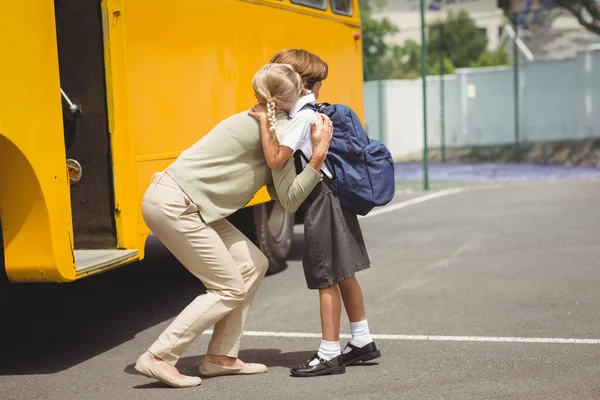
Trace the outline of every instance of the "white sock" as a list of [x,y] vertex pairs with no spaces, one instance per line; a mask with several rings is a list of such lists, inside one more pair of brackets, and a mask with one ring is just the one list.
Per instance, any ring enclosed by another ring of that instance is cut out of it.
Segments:
[[[331,342],[323,340],[322,341],[318,352],[318,356],[327,361],[339,356],[341,353],[341,347],[339,341],[335,342]],[[316,359],[309,364],[311,366],[318,364],[320,362]]]
[[372,342],[373,340],[369,330],[367,319],[359,322],[351,322],[350,325],[352,337],[351,344],[357,347],[362,347]]

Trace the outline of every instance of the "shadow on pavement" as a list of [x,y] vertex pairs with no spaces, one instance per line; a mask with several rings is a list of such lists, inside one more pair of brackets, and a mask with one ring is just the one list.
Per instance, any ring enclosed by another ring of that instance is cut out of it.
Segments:
[[147,243],[145,260],[119,269],[68,284],[33,284],[11,285],[0,292],[0,338],[6,345],[0,358],[0,375],[50,374],[65,370],[132,339],[137,333],[175,316],[194,298],[205,291],[203,285],[188,272],[162,245],[156,238],[150,237]]
[[[129,341],[138,333],[174,317],[198,295],[205,293],[205,287],[179,263],[154,236],[150,236],[147,242],[145,260],[105,273],[67,284],[35,283],[10,285],[0,291],[0,340],[7,345],[0,358],[0,376],[9,375],[51,374],[65,370]],[[295,234],[290,260],[301,260],[303,251],[303,234]],[[254,360],[255,354],[243,355],[248,359],[270,365],[262,360],[268,355],[260,351],[256,356],[261,360]]]
[[[249,349],[240,351],[239,356],[244,361],[263,364],[270,368],[274,368],[281,367],[287,369],[300,365],[312,357],[315,352],[314,350],[308,351],[284,352],[279,349]],[[182,357],[176,366],[182,374],[190,376],[198,376],[198,366],[202,359],[202,356]],[[135,386],[134,389],[160,389],[169,388],[169,386],[157,381],[151,381],[151,382]],[[134,368],[134,364],[130,364],[123,371],[129,374],[139,375]],[[375,362],[363,363],[356,368],[380,365],[377,361]],[[220,377],[202,377],[203,381]]]
[[[278,349],[250,349],[240,351],[239,356],[244,361],[263,364],[270,368],[281,367],[288,369],[301,364],[307,360],[313,355],[315,351],[302,351],[285,353]],[[190,356],[181,358],[177,364],[177,367],[182,374],[192,376],[198,376],[198,368],[203,356]],[[155,389],[168,387],[167,385],[154,381],[134,387],[137,389]],[[134,368],[133,363],[125,367],[124,372],[130,374],[139,375]],[[210,377],[202,377],[203,380],[213,379]]]
[[151,382],[144,384],[134,386],[134,389],[170,389],[177,390],[177,388],[174,388],[167,385],[161,382],[157,381],[151,381]]
[[[315,350],[311,349],[310,351],[284,352],[280,349],[248,349],[239,351],[239,358],[244,361],[263,364],[270,368],[278,367],[291,368],[304,362],[314,355]],[[202,359],[202,356],[191,356],[187,357],[182,357],[176,366],[182,373],[190,375],[197,375],[197,369]],[[132,364],[131,369],[134,369]]]

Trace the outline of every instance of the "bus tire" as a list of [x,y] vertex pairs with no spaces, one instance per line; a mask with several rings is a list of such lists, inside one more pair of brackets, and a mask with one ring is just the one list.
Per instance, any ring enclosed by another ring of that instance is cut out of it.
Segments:
[[2,229],[1,220],[0,222],[0,287],[4,287],[8,285],[10,283],[8,279],[5,267],[5,263],[4,246],[2,234]]
[[295,218],[294,213],[287,212],[279,202],[273,201],[261,204],[254,206],[254,221],[256,232],[258,245],[269,261],[269,265],[268,274],[274,274],[283,271],[287,266],[287,258],[291,250],[293,239],[293,233]]

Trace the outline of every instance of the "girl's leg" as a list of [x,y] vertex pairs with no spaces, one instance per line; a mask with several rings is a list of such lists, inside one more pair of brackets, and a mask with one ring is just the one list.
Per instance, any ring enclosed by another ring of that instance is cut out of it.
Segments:
[[[356,278],[353,277],[339,283],[339,285],[345,308],[350,322],[352,337],[351,343],[357,347],[362,347],[372,342],[373,340],[370,334],[364,304],[363,296],[361,288]],[[347,352],[348,348],[344,350]]]
[[319,289],[320,308],[322,331],[322,340],[317,354],[306,363],[300,366],[291,369],[292,376],[305,376],[303,377],[340,374],[345,372],[345,367],[342,361],[340,344],[339,340],[342,302],[338,286],[336,285],[325,289]]
[[349,320],[352,335],[352,339],[343,352],[342,358],[345,365],[351,365],[366,361],[370,361],[380,357],[381,353],[376,347],[369,330],[364,304],[363,296],[361,288],[356,278],[351,278],[339,283],[340,290]]
[[361,288],[356,278],[353,277],[339,283],[339,287],[346,311],[350,322],[353,323],[359,322],[367,319],[364,304],[363,296]]
[[323,289],[319,289],[320,306],[320,310],[322,330],[322,336],[323,340],[331,342],[339,342],[341,315],[341,309],[342,303],[338,286],[337,285]]
[[[337,285],[324,289],[319,289],[320,306],[320,310],[322,330],[322,340],[317,355],[325,360],[330,360],[341,355],[341,349],[339,341],[341,318],[341,309],[342,303],[338,286]],[[316,365],[318,360],[314,360],[309,364]]]

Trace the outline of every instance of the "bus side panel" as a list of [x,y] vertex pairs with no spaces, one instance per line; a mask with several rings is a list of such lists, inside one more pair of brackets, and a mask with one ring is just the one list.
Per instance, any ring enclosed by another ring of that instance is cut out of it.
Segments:
[[0,14],[0,82],[0,141],[0,196],[1,218],[5,251],[5,263],[8,276],[12,281],[67,281],[75,279],[75,268],[72,250],[72,233],[69,188],[66,173],[65,155],[54,12],[52,1],[36,1],[32,2],[7,2]]
[[[355,38],[355,34],[360,34],[360,27],[343,24],[331,24],[329,37],[330,49],[327,61],[330,67],[329,73],[329,77],[325,82],[324,90],[330,85],[329,81],[336,82],[331,92],[325,92],[321,100],[331,103],[337,102],[345,104],[351,107],[364,122],[363,86],[362,53],[362,42],[359,38]],[[333,101],[328,100],[330,97]]]
[[211,129],[216,122],[236,112],[236,93],[237,71],[242,61],[235,57],[235,45],[231,17],[233,0],[207,1],[175,1],[166,6],[163,0],[107,0],[105,20],[107,55],[107,81],[109,85],[109,116],[113,146],[117,216],[117,229],[120,247],[135,248],[142,252],[148,231],[141,217],[141,199],[148,186],[153,173],[162,170],[172,162],[182,150],[192,145]]
[[[142,220],[140,201],[154,172],[161,171],[173,161],[181,151],[192,145],[224,118],[251,107],[256,101],[251,85],[253,74],[279,50],[291,47],[304,48],[322,56],[331,65],[331,72],[322,92],[322,101],[342,102],[351,106],[362,116],[362,77],[360,69],[360,42],[354,40],[354,33],[360,31],[358,15],[352,18],[342,17],[276,0],[252,1],[233,0],[172,2],[167,7],[162,0],[104,0],[109,117],[114,163],[118,247],[142,249],[148,231]],[[270,200],[264,188],[255,196],[250,205]]]
[[254,95],[249,85],[255,72],[277,52],[286,48],[302,48],[319,55],[329,66],[329,75],[323,85],[319,101],[347,104],[355,110],[361,118],[363,113],[362,94],[362,52],[360,40],[355,39],[355,33],[360,33],[358,14],[351,18],[334,15],[302,6],[292,6],[295,12],[278,4],[263,3],[259,4],[243,1],[237,1],[235,27],[239,50],[238,59],[241,66],[238,84],[239,100],[238,109],[242,109],[255,101]]
[[133,140],[131,136],[131,122],[129,94],[126,36],[125,28],[126,8],[123,0],[102,0],[101,5],[103,25],[104,52],[107,96],[106,100],[113,169],[115,224],[117,239],[117,249],[137,249],[139,256],[143,258],[144,247],[146,235],[140,236],[137,216],[141,213],[136,186],[135,162],[132,156],[133,146]]

